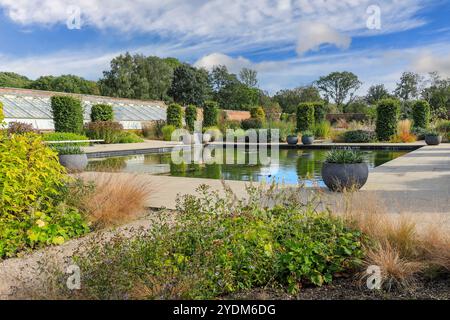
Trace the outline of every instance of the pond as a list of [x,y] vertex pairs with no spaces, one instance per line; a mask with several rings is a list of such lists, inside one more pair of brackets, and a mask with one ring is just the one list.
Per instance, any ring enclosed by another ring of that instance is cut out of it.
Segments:
[[[321,176],[321,169],[328,150],[294,149],[280,149],[278,163],[266,164],[261,164],[259,157],[252,152],[235,149],[231,158],[234,158],[234,164],[175,164],[171,160],[171,153],[167,153],[125,156],[100,159],[90,159],[87,171],[144,173],[182,177],[205,178],[259,182],[264,180],[269,181],[283,182],[289,184],[305,183],[307,185],[324,185]],[[372,150],[370,151],[361,151],[367,164],[372,169],[407,153],[403,151],[381,150]],[[256,156],[259,161],[255,164],[249,165],[249,159]],[[236,164],[239,157],[246,159],[245,164]],[[223,150],[223,158],[227,157],[226,150]],[[230,162],[230,157],[228,157],[228,163]],[[267,154],[270,156],[270,149]]]

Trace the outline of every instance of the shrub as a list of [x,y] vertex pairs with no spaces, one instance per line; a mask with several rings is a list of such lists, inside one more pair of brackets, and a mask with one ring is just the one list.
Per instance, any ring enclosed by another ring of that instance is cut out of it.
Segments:
[[309,130],[304,130],[306,131],[302,131],[301,134],[302,137],[314,137],[314,132]]
[[86,133],[89,138],[93,140],[104,140],[104,143],[109,144],[113,143],[117,143],[118,140],[123,130],[123,126],[119,122],[107,121],[102,121],[98,122],[91,122],[86,125]]
[[321,121],[323,122],[316,123],[313,128],[314,136],[319,138],[323,138],[325,139],[330,137],[331,131],[331,126],[329,122],[327,121]]
[[206,101],[203,107],[203,127],[207,127],[216,126],[218,125],[218,111],[219,113],[218,105],[216,102],[212,101]]
[[3,105],[1,101],[0,104],[0,125],[4,120]]
[[389,141],[392,136],[396,134],[397,129],[397,125],[399,117],[399,101],[392,99],[384,99],[379,102],[377,107],[376,133],[379,141]]
[[264,110],[262,107],[254,107],[250,109],[251,118],[256,119],[258,119],[264,122],[266,117]]
[[435,126],[437,131],[439,131],[444,137],[444,141],[450,142],[450,120],[438,120]]
[[[44,133],[41,138],[45,141],[50,141],[54,142],[59,141],[76,141],[89,140],[89,138],[83,135],[72,133],[58,132],[55,132],[51,133]],[[87,143],[78,143],[79,146],[89,146],[89,142],[85,142]],[[52,146],[57,145],[66,145],[64,144],[52,144]]]
[[205,134],[208,134],[209,136],[209,142],[219,141],[223,139],[223,135],[221,130],[218,127],[214,126],[213,127],[209,127],[203,128],[204,136],[205,138]]
[[255,129],[259,129],[263,127],[263,122],[259,119],[254,118],[251,118],[241,121],[241,126],[243,130]]
[[105,104],[97,104],[92,106],[91,111],[90,117],[92,122],[101,121],[113,121],[114,119],[114,115],[113,108],[111,105]]
[[171,125],[165,125],[162,129],[162,131],[163,137],[165,141],[171,141],[172,137],[172,133],[177,129],[175,126]]
[[326,213],[315,212],[311,203],[306,205],[287,197],[279,200],[283,205],[268,206],[263,203],[268,196],[249,186],[249,200],[237,200],[228,190],[223,198],[205,186],[200,186],[201,196],[188,195],[177,200],[177,219],[169,224],[166,214],[155,220],[155,226],[134,239],[117,238],[105,244],[96,244],[84,253],[75,257],[75,262],[80,266],[83,286],[79,294],[86,299],[122,299],[126,297],[134,299],[210,299],[241,290],[273,285],[287,285],[290,292],[296,293],[303,284],[321,285],[332,282],[334,275],[351,269],[358,265],[363,255],[362,246],[365,241],[360,232],[345,227],[341,220]]
[[412,115],[413,113],[413,118],[414,128],[423,128],[425,129],[429,127],[430,121],[431,111],[430,106],[427,101],[421,100],[414,102],[413,108]]
[[329,152],[328,153],[325,161],[328,163],[347,164],[362,163],[364,159],[363,158],[362,154],[363,153],[352,150],[346,149],[336,149]]
[[279,138],[281,142],[286,142],[287,138],[287,136],[292,134],[296,135],[295,125],[293,121],[268,121],[264,124],[264,128],[267,129],[273,130],[275,129],[279,130]]
[[10,122],[8,125],[8,130],[7,130],[9,135],[16,134],[21,134],[30,133],[34,132],[33,125],[31,124],[19,122]]
[[64,169],[59,163],[56,153],[43,143],[40,136],[34,134],[14,135],[7,139],[0,139],[0,197],[0,258],[14,256],[17,252],[52,244],[61,244],[67,239],[81,235],[87,232],[88,228],[81,214],[75,209],[62,204],[62,194],[68,180]]
[[152,139],[163,139],[162,129],[165,125],[165,121],[163,120],[158,120],[152,122],[144,123],[142,126],[142,131],[145,138]]
[[167,111],[167,117],[166,121],[167,125],[171,125],[175,127],[176,128],[181,128],[183,127],[182,120],[183,112],[182,107],[178,104],[173,103],[168,106]]
[[51,99],[51,106],[53,117],[55,129],[56,132],[65,132],[82,133],[83,129],[83,108],[80,100],[76,98],[69,96],[53,96]]
[[308,130],[312,130],[315,122],[314,113],[314,104],[312,103],[301,103],[297,108],[297,129],[299,132]]
[[185,113],[185,117],[186,125],[189,131],[192,132],[193,132],[195,128],[195,122],[197,119],[197,110],[196,106],[192,105],[190,105],[186,107]]
[[349,143],[368,143],[376,141],[376,136],[375,132],[371,131],[361,130],[356,130],[352,131],[348,131],[343,134],[343,136],[344,142]]
[[315,122],[317,123],[321,123],[325,121],[327,113],[328,113],[328,106],[323,102],[314,102],[312,103],[314,106],[314,114]]
[[133,132],[129,132],[123,131],[117,136],[115,144],[116,143],[139,143],[144,142],[144,140]]

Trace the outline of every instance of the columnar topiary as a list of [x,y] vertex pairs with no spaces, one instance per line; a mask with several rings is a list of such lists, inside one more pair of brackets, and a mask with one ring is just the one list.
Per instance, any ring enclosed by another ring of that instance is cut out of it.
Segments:
[[101,121],[113,121],[114,119],[114,115],[112,106],[107,104],[97,104],[92,106],[91,111],[90,117],[92,122]]
[[298,107],[297,108],[297,131],[301,132],[302,131],[312,130],[315,122],[314,111],[314,103],[300,103]]
[[256,119],[260,119],[258,120],[264,121],[266,116],[263,108],[261,107],[254,107],[250,109],[251,118]]
[[216,102],[212,101],[207,101],[204,103],[203,110],[203,126],[204,128],[208,127],[217,126],[218,122],[218,105]]
[[388,141],[392,136],[396,134],[400,111],[400,105],[398,100],[392,99],[384,99],[379,102],[377,107],[376,133],[379,141]]
[[51,99],[51,107],[53,116],[55,131],[58,132],[66,132],[81,133],[83,130],[83,108],[80,100],[74,97],[68,96],[53,96]]
[[428,102],[423,100],[419,100],[414,103],[413,108],[412,114],[413,118],[413,122],[414,128],[421,128],[425,129],[428,128],[430,121],[430,117],[431,111],[430,106]]
[[192,105],[190,105],[186,107],[185,112],[185,120],[187,128],[192,132],[194,131],[195,122],[197,119],[197,110],[196,106]]
[[327,105],[322,101],[318,101],[320,102],[313,102],[314,106],[314,114],[315,122],[318,123],[324,122],[327,114]]
[[3,104],[0,102],[0,126],[3,121],[4,119],[3,107]]
[[178,104],[173,103],[168,106],[167,111],[167,116],[166,121],[167,125],[171,125],[175,127],[176,128],[182,128],[183,124],[182,123],[182,118],[183,114],[182,107]]

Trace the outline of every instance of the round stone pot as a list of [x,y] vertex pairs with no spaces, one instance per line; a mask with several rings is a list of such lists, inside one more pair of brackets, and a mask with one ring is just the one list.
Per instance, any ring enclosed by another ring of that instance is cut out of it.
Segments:
[[305,145],[309,145],[313,144],[314,140],[314,137],[310,136],[312,137],[306,136],[302,136],[302,143]]
[[425,141],[427,144],[428,145],[439,145],[442,141],[442,136],[427,135],[426,137],[425,135]]
[[326,186],[332,191],[336,191],[341,192],[345,190],[359,190],[367,181],[369,172],[368,167],[366,163],[345,164],[329,163],[324,163],[322,169],[322,178]]
[[290,145],[297,145],[298,143],[298,136],[290,135],[292,136],[287,136],[287,143]]
[[86,167],[88,164],[88,159],[86,155],[87,154],[74,154],[72,155],[59,155],[59,158],[60,164],[70,171],[83,171]]

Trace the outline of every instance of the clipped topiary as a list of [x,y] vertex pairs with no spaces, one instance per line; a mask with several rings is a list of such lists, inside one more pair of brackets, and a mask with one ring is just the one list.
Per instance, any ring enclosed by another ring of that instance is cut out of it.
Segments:
[[414,128],[420,128],[424,129],[429,128],[431,111],[430,106],[428,102],[423,100],[418,100],[420,101],[416,101],[413,105],[412,111],[413,123]]
[[264,110],[262,107],[254,107],[250,109],[251,118],[256,119],[258,119],[264,122],[266,117]]
[[323,101],[320,101],[316,102],[312,102],[312,103],[314,106],[314,115],[315,123],[321,123],[325,121],[327,113],[328,113],[328,106]]
[[197,109],[195,105],[190,105],[186,107],[185,112],[185,119],[186,125],[189,131],[193,132],[194,131],[195,123],[196,119],[197,121]]
[[178,104],[173,103],[168,106],[167,111],[167,116],[166,121],[167,125],[171,125],[175,127],[176,128],[182,128],[183,124],[182,123],[182,116],[183,110],[182,112],[182,107]]
[[378,103],[377,108],[376,133],[379,141],[389,141],[391,137],[397,133],[397,124],[399,119],[400,109],[400,105],[398,100],[392,99],[383,99]]
[[92,122],[103,121],[113,121],[114,119],[113,107],[111,105],[105,104],[97,104],[92,106],[91,111],[90,117]]
[[219,108],[217,103],[213,101],[207,101],[204,103],[203,110],[203,127],[208,127],[217,126],[218,124],[218,112]]
[[55,131],[58,132],[64,132],[83,133],[83,108],[80,100],[74,97],[70,96],[53,96],[51,99],[51,106],[54,123]]
[[297,108],[297,131],[299,132],[303,131],[312,130],[314,126],[315,122],[314,112],[315,104],[313,103],[300,103],[298,107]]

